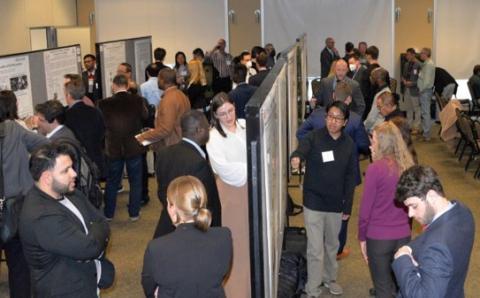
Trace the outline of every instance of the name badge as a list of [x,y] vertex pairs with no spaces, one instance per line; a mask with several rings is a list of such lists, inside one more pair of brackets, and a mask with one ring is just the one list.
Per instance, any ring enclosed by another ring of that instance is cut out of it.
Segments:
[[413,71],[414,75],[417,75],[417,69],[414,69]]
[[326,151],[322,152],[322,158],[324,163],[329,162],[330,162],[334,161],[334,155],[332,150],[330,151]]
[[226,60],[226,65],[229,66],[231,65],[231,60],[229,59]]

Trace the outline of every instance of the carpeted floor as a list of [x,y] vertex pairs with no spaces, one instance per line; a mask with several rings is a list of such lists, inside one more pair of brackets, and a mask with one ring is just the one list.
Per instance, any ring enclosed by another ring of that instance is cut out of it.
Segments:
[[[118,197],[117,213],[111,224],[112,232],[111,240],[107,255],[115,264],[117,272],[116,283],[110,290],[102,292],[102,297],[143,297],[140,279],[144,250],[154,231],[160,213],[161,207],[156,195],[156,185],[155,178],[150,178],[150,203],[142,209],[141,218],[138,222],[130,223],[127,213],[128,192],[121,193]],[[448,197],[459,199],[471,208],[475,216],[477,228],[477,241],[475,242],[470,264],[470,269],[465,286],[466,290],[466,297],[476,297],[480,291],[480,263],[479,242],[478,238],[480,234],[480,181],[472,178],[474,169],[478,166],[478,160],[473,162],[466,174],[463,169],[463,163],[459,163],[450,150],[435,136],[430,143],[416,142],[415,146],[419,156],[420,163],[428,164],[434,167],[440,175]],[[361,184],[356,190],[352,217],[349,226],[347,247],[350,248],[351,254],[345,259],[340,261],[340,265],[338,283],[344,287],[344,297],[368,297],[368,290],[371,284],[368,268],[361,258],[357,238],[358,207],[363,187]],[[8,286],[6,278],[7,270],[4,262],[0,266],[0,297],[8,297]],[[301,202],[300,190],[293,187],[290,191],[295,200]],[[291,224],[298,226],[303,225],[303,219],[301,215],[291,219]],[[368,161],[362,161],[362,170],[368,165]],[[325,294],[321,297],[329,297],[332,295]],[[128,186],[126,180],[124,184]]]

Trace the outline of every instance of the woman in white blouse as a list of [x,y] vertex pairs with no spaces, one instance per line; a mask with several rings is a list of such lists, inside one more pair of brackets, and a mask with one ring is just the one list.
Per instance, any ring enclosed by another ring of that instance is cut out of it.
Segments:
[[210,131],[210,137],[206,146],[211,165],[217,176],[217,185],[222,208],[222,225],[231,228],[234,252],[231,273],[225,285],[225,293],[228,298],[244,298],[250,296],[250,271],[249,238],[248,193],[246,184],[247,178],[246,124],[244,119],[236,119],[234,102],[223,92],[216,95],[211,101],[211,117],[213,126]]
[[214,172],[227,184],[238,187],[243,186],[247,180],[247,174],[246,131],[245,119],[236,119],[234,102],[230,99],[226,93],[221,92],[212,99],[211,108],[211,117],[213,126],[210,131],[209,141],[206,146],[210,161]]

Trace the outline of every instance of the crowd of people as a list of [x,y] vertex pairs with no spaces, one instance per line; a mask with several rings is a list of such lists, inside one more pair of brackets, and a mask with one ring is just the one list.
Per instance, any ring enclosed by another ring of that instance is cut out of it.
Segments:
[[[422,141],[430,141],[433,116],[431,112],[432,95],[436,92],[448,101],[456,92],[457,84],[447,71],[433,64],[430,48],[423,48],[418,55],[413,48],[407,49],[401,79],[402,96],[396,92],[396,84],[388,71],[379,64],[379,48],[361,41],[356,50],[351,42],[345,44],[345,56],[341,59],[333,38],[328,37],[320,56],[322,77],[310,103],[314,109],[296,132],[300,144],[290,157],[292,169],[305,172],[303,187],[304,222],[307,235],[307,249],[306,254],[308,278],[303,297],[320,297],[323,287],[334,295],[341,295],[344,289],[337,281],[338,261],[348,256],[349,251],[345,246],[347,225],[351,215],[354,189],[361,183],[359,160],[370,158],[370,162],[364,174],[364,187],[360,205],[357,235],[362,256],[368,266],[373,284],[369,294],[377,297],[464,297],[463,289],[474,238],[474,223],[471,211],[460,202],[447,200],[437,174],[432,168],[419,164],[411,136],[419,135]],[[412,216],[423,226],[424,232],[412,242]],[[448,232],[460,228],[454,237],[448,236]],[[478,66],[473,74],[478,76]]]
[[[257,46],[234,57],[226,51],[226,42],[221,38],[210,51],[195,49],[189,62],[184,52],[177,52],[172,69],[164,64],[166,49],[154,49],[154,61],[145,68],[145,83],[137,84],[132,74],[132,66],[126,62],[119,64],[111,86],[112,96],[104,99],[102,83],[95,55],[84,55],[85,71],[81,74],[66,74],[64,85],[66,108],[58,100],[49,100],[35,106],[33,116],[22,120],[18,118],[15,92],[7,90],[0,91],[1,146],[5,198],[24,196],[18,235],[2,245],[6,252],[11,297],[98,297],[100,290],[112,286],[116,272],[106,253],[110,237],[109,221],[115,220],[116,202],[126,168],[129,186],[128,214],[131,222],[141,220],[141,208],[149,203],[149,174],[148,151],[153,150],[158,197],[163,207],[152,239],[146,248],[141,279],[146,297],[244,297],[250,294],[249,250],[245,105],[262,83],[275,63],[274,45]],[[346,239],[348,223],[351,216],[355,187],[363,183],[359,160],[370,157],[372,162],[366,170],[358,226],[360,249],[370,271],[376,297],[392,297],[399,292],[404,297],[461,297],[473,241],[474,227],[472,213],[460,201],[447,201],[437,174],[431,168],[418,165],[411,135],[421,134],[425,142],[430,140],[432,123],[430,104],[434,90],[449,99],[455,92],[456,85],[446,78],[449,73],[434,66],[429,48],[423,48],[418,56],[414,49],[408,49],[401,79],[403,97],[397,94],[388,71],[379,65],[379,48],[360,41],[356,50],[351,42],[346,44],[345,56],[341,59],[333,38],[327,38],[321,57],[321,82],[311,102],[315,108],[297,131],[299,146],[291,155],[291,166],[297,170],[305,160],[305,178],[303,190],[304,220],[307,233],[307,256],[308,278],[304,296],[318,298],[324,286],[331,294],[342,295],[343,289],[337,282],[338,260],[347,256]],[[89,159],[104,186],[104,206],[98,211],[78,187],[83,174],[76,166],[76,159]],[[425,226],[425,232],[411,243],[411,216]],[[444,235],[454,226],[459,227],[451,238]],[[473,76],[479,76],[480,68],[476,67]]]

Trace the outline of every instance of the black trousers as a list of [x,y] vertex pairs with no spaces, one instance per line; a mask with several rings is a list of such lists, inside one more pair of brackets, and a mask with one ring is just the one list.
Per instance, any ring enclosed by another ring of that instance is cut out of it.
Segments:
[[395,252],[402,246],[407,244],[410,240],[410,236],[405,238],[393,240],[380,240],[366,239],[367,247],[368,263],[372,279],[376,293],[376,298],[391,298],[396,296],[397,290],[397,286],[391,266]]
[[147,202],[150,200],[149,195],[149,187],[148,185],[149,181],[147,159],[146,160],[147,153],[143,153],[145,154],[142,154],[142,179],[143,177],[142,184],[142,202],[146,203]]
[[22,245],[18,236],[17,236],[5,244],[0,244],[0,249],[3,249],[5,252],[6,260],[8,268],[8,276],[10,295],[11,298],[27,298],[31,297],[31,288],[30,271],[27,263],[23,254]]
[[173,224],[167,211],[167,206],[165,203],[154,233],[153,239],[163,236],[172,232],[175,230],[175,226]]
[[230,77],[221,78],[219,77],[215,79],[212,84],[212,88],[214,92],[214,94],[216,94],[220,92],[224,92],[227,93],[231,91],[232,87],[232,82],[230,78]]

